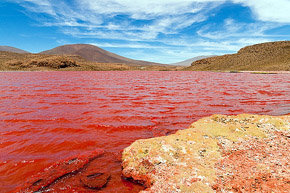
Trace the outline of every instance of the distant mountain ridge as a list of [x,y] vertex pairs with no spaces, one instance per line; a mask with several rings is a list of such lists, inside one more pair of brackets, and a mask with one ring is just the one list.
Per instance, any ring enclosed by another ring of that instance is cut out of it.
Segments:
[[190,70],[205,71],[209,70],[218,71],[271,71],[290,71],[290,41],[278,41],[276,42],[270,42],[247,46],[241,49],[235,54],[229,54],[221,56],[212,57],[195,61],[186,70]]
[[87,44],[71,44],[69,45],[65,45],[54,48],[53,49],[41,52],[40,54],[55,55],[77,55],[82,57],[87,60],[92,62],[103,63],[119,63],[127,64],[148,65],[162,65],[162,64],[144,61],[139,60],[135,60],[124,57],[121,56],[110,52],[93,45]]
[[177,67],[168,65],[149,64],[145,62],[142,66],[142,64],[136,64],[137,62],[126,64],[122,61],[119,60],[118,63],[111,62],[107,62],[108,60],[104,63],[93,62],[89,61],[78,55],[58,54],[53,55],[47,54],[20,53],[8,51],[0,51],[0,71],[126,71],[133,71],[137,70],[152,71],[158,71],[177,70]]
[[[0,71],[7,70],[53,70],[58,69],[81,70],[92,71],[99,70],[165,70],[214,71],[290,71],[290,41],[277,41],[258,44],[242,48],[235,54],[229,54],[221,56],[200,56],[207,58],[201,59],[198,57],[193,58],[174,64],[175,66],[137,60],[126,58],[102,49],[96,46],[85,44],[78,44],[66,45],[42,52],[39,54],[33,54],[21,49],[8,46],[0,46]],[[191,60],[196,60],[189,66],[180,66]]]
[[195,62],[195,61],[211,57],[218,56],[216,55],[209,55],[207,56],[199,56],[195,57],[179,62],[170,64],[170,65],[183,66],[189,66],[193,63],[191,62]]
[[18,53],[24,54],[25,53],[30,53],[24,50],[9,46],[0,46],[0,51],[5,51],[9,52]]

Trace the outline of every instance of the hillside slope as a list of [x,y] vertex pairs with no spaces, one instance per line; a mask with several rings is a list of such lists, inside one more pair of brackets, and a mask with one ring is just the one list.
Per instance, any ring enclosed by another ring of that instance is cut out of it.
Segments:
[[24,50],[9,46],[0,46],[0,51],[4,51],[16,53],[30,53]]
[[219,71],[290,71],[290,41],[280,41],[278,42],[271,42],[259,44],[254,45],[245,47],[239,50],[236,54],[232,54],[220,56],[213,57],[200,60],[193,62],[191,66],[184,70],[199,70],[206,71],[210,70]]
[[22,54],[4,51],[0,51],[0,71],[109,71],[140,70],[151,70],[153,71],[176,70],[176,67],[172,66],[148,65],[141,65],[118,63],[101,63],[91,62],[86,60],[80,56],[74,55],[56,55],[34,54]]
[[161,65],[161,64],[131,59],[124,57],[118,55],[102,49],[96,46],[88,44],[72,44],[70,45],[65,45],[57,47],[53,49],[41,52],[40,54],[57,55],[77,55],[82,57],[87,60],[92,62],[103,63],[118,63],[127,64],[148,65]]

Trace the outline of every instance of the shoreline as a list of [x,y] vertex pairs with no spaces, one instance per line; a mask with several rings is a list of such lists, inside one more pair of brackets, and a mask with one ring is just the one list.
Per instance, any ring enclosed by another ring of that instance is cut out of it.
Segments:
[[238,73],[245,73],[260,74],[290,74],[290,71],[238,71]]
[[[8,71],[10,70],[5,70],[1,71],[0,69],[0,72],[73,72],[71,71],[78,72],[94,72],[92,71],[99,72],[105,71],[107,72],[112,71],[116,72],[117,71],[156,71],[156,72],[160,71],[164,72],[164,70],[89,70],[91,71],[83,70],[34,70],[36,71],[32,70],[33,71],[28,70],[26,71],[20,70],[12,71],[14,70]],[[260,74],[290,74],[290,71],[240,71],[236,70],[226,71],[218,71],[212,70],[214,71],[208,70],[210,71],[191,71],[194,72],[211,72],[228,73],[243,73]],[[165,70],[168,71],[177,71],[184,72],[184,70]],[[190,71],[192,70],[187,70]],[[185,71],[187,71],[186,69]]]

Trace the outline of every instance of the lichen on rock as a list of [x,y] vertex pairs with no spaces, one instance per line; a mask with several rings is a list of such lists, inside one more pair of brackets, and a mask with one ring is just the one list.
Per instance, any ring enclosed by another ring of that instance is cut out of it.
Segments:
[[148,139],[138,140],[124,150],[122,156],[123,176],[142,182],[147,188],[144,192],[152,192],[156,193],[169,192],[251,192],[255,191],[262,192],[287,192],[290,188],[290,172],[289,165],[290,157],[287,149],[289,146],[289,140],[290,116],[274,116],[241,114],[236,116],[215,115],[201,119],[191,125],[189,129],[181,130],[172,135]]

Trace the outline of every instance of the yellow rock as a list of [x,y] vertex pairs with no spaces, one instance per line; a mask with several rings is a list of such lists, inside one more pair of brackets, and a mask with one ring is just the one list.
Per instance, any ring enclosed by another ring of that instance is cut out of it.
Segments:
[[272,131],[285,131],[289,132],[290,124],[290,116],[276,116],[256,115],[242,114],[237,116],[215,115],[201,119],[191,125],[189,129],[181,130],[172,135],[148,139],[138,140],[125,149],[122,156],[123,175],[143,182],[147,188],[144,192],[164,193],[171,192],[216,192],[214,187],[218,179],[216,165],[223,157],[225,152],[221,150],[221,146],[225,148],[241,141],[269,138]]

